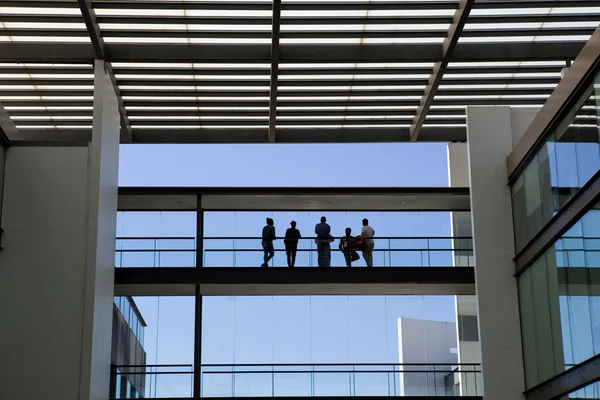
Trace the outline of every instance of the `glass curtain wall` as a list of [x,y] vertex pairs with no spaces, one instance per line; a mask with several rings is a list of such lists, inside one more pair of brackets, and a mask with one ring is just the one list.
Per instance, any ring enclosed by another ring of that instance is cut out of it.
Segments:
[[598,91],[599,73],[585,89],[573,108],[566,113],[556,127],[549,132],[512,187],[513,208],[516,250],[518,253],[550,220],[600,169],[600,145],[598,120],[596,111],[600,103],[600,95]]
[[[471,332],[472,327],[460,310],[458,320],[454,296],[240,296],[236,297],[204,297],[202,312],[202,354],[201,386],[203,397],[286,396],[324,396],[481,395],[482,389],[478,364],[461,365],[459,350],[479,352],[478,337]],[[472,349],[467,349],[468,343],[477,343]]]
[[597,205],[566,233],[542,256],[518,277],[525,367],[527,387],[532,387],[600,353],[600,205]]

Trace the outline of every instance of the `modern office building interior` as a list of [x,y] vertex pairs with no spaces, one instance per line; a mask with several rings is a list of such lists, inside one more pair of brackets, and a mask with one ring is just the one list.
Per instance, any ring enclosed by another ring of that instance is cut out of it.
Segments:
[[[4,0],[0,8],[0,400],[226,399],[309,398],[543,400],[600,399],[600,0]],[[292,220],[300,233],[297,245],[284,238]],[[357,246],[357,260],[342,250],[346,239]]]

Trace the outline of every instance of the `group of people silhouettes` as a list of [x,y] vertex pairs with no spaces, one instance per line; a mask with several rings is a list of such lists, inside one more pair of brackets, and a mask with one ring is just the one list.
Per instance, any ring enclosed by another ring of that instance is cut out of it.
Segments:
[[[358,236],[352,236],[352,231],[349,227],[345,229],[345,235],[340,238],[338,248],[344,255],[347,267],[351,267],[352,263],[360,258],[358,251],[361,251],[368,267],[373,267],[373,261],[374,239],[375,231],[369,226],[369,222],[366,218],[362,220],[361,234]],[[331,228],[327,221],[326,217],[323,216],[315,227],[315,242],[317,247],[318,261],[318,266],[322,268],[326,268],[331,266],[331,244],[335,239],[331,234]],[[274,257],[275,250],[273,242],[277,239],[273,218],[266,218],[266,225],[262,231],[262,245],[264,252],[264,263],[260,266],[267,269],[269,261]],[[301,233],[296,227],[297,225],[295,221],[290,222],[291,227],[286,230],[284,241],[288,267],[294,267],[295,265],[299,239],[301,239]]]

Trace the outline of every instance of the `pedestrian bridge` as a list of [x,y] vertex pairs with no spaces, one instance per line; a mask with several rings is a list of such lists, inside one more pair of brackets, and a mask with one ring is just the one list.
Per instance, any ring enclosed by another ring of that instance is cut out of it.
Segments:
[[178,295],[194,295],[198,284],[201,295],[306,295],[328,294],[351,295],[396,295],[400,294],[429,295],[475,295],[474,281],[472,239],[467,237],[379,237],[375,239],[374,268],[367,268],[363,260],[356,261],[351,268],[346,267],[343,255],[337,248],[337,242],[332,243],[332,268],[318,268],[316,248],[313,238],[300,239],[296,267],[290,268],[286,266],[285,250],[281,240],[275,242],[275,256],[268,268],[261,268],[263,253],[259,237],[206,237],[201,242],[192,237],[128,237],[117,239],[115,262],[115,294],[139,296]]

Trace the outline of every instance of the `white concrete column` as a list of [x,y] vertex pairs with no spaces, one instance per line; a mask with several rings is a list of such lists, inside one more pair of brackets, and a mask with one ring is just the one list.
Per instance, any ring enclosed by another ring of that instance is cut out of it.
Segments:
[[0,254],[0,364],[5,366],[0,375],[0,399],[53,399],[104,400],[108,399],[113,290],[114,252],[115,246],[118,166],[119,120],[116,99],[101,64],[96,63],[93,140],[89,147],[12,147],[7,151],[3,215],[3,249]]
[[[458,364],[481,364],[481,354],[477,326],[477,304],[475,296],[455,296],[456,327],[458,358]],[[468,149],[466,143],[449,143],[448,148],[448,170],[450,187],[469,187]],[[483,385],[481,376],[472,372],[458,373],[459,390],[461,396],[483,395]],[[451,233],[453,237],[472,237],[472,223],[470,213],[464,212],[450,212],[451,222]],[[453,260],[453,265],[457,267],[474,265],[473,252],[456,251]],[[465,240],[454,240],[453,249],[464,249],[467,244]],[[475,370],[475,368],[463,367],[462,370],[466,371]]]
[[474,239],[476,286],[485,400],[513,400],[522,399],[525,388],[520,325],[517,281],[514,275],[514,242],[511,193],[508,184],[506,159],[518,139],[535,115],[535,111],[527,110],[511,111],[510,107],[476,107],[467,107],[467,134],[469,157],[472,221]]

